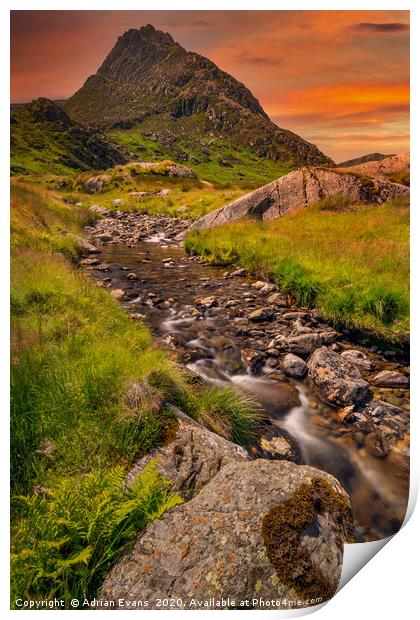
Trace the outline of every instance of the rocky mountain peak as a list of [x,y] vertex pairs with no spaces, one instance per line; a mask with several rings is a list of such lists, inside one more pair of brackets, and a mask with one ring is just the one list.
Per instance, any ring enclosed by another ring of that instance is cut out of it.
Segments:
[[154,65],[164,60],[167,56],[175,51],[185,51],[175,42],[170,34],[155,29],[153,25],[149,24],[138,29],[130,29],[119,37],[114,47],[97,72],[101,76],[120,81],[140,82],[146,71]]
[[[258,100],[248,88],[209,59],[197,53],[186,50],[167,33],[156,30],[151,24],[138,29],[130,29],[121,36],[97,72],[88,78],[85,83],[65,104],[71,117],[94,128],[130,130],[134,128],[144,137],[154,136],[158,150],[165,149],[165,156],[183,161],[207,162],[212,156],[212,147],[217,160],[227,161],[218,154],[220,147],[231,153],[246,150],[248,161],[254,157],[294,166],[307,163],[333,163],[318,148],[295,134],[274,124],[264,110]],[[161,136],[163,129],[172,136],[169,148],[165,138]]]

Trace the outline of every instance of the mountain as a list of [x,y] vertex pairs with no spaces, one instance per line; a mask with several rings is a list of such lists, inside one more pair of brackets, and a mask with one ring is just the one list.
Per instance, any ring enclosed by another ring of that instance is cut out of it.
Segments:
[[403,153],[405,154],[393,155],[385,157],[380,160],[369,160],[359,164],[345,167],[346,166],[340,166],[344,170],[348,170],[354,173],[365,175],[372,175],[378,177],[385,178],[397,183],[408,186],[410,185],[410,153]]
[[362,164],[373,161],[380,161],[386,158],[394,156],[395,154],[370,153],[366,155],[339,163],[336,167],[350,167]]
[[96,169],[101,170],[126,162],[126,157],[122,148],[112,144],[108,139],[94,131],[85,128],[74,122],[62,108],[50,100],[44,98],[40,98],[24,105],[13,105],[11,109],[11,174],[66,173],[71,169],[82,170]]
[[196,53],[187,51],[169,35],[149,25],[138,29],[130,29],[119,37],[114,47],[96,73],[88,78],[85,83],[65,104],[65,108],[72,117],[86,125],[108,131],[113,138],[128,146],[144,158],[167,156],[203,167],[200,173],[215,166],[222,169],[235,168],[240,176],[260,166],[262,173],[275,178],[283,166],[285,171],[303,164],[332,164],[331,160],[316,147],[290,131],[280,128],[272,122],[250,90],[232,76],[218,68],[212,61]]

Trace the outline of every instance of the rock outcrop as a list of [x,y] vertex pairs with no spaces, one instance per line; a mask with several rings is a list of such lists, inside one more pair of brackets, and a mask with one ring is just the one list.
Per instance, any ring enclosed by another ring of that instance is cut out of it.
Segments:
[[261,608],[265,599],[285,599],[286,607],[298,599],[320,598],[325,601],[335,593],[340,577],[344,542],[352,539],[354,525],[348,497],[334,477],[307,466],[301,466],[285,461],[258,460],[247,462],[230,462],[190,501],[169,511],[160,519],[153,522],[139,538],[134,546],[114,567],[106,578],[98,596],[110,600],[124,599],[128,609],[131,602],[140,599],[149,601],[149,609],[157,608],[157,598],[175,598],[179,607],[190,609],[200,601],[205,608],[219,608],[223,598],[227,608]]
[[347,166],[341,165],[340,167],[345,170],[349,169],[350,171],[369,175],[382,177],[386,179],[388,175],[404,172],[410,170],[410,153],[405,153],[405,154],[389,156],[378,161],[368,161],[355,165]]
[[210,228],[231,223],[244,218],[248,218],[266,221],[274,220],[298,209],[312,204],[323,198],[332,197],[337,197],[337,208],[341,199],[350,200],[355,203],[363,202],[376,204],[380,204],[396,197],[408,195],[409,190],[406,186],[391,182],[384,178],[370,178],[351,172],[345,172],[334,169],[315,167],[304,167],[292,172],[237,199],[227,205],[207,214],[192,224],[189,230]]
[[368,162],[378,162],[386,158],[392,157],[396,155],[395,153],[389,154],[375,153],[371,153],[360,157],[344,161],[337,164],[337,167],[342,168],[347,168],[359,165]]
[[153,450],[138,461],[131,470],[126,479],[126,485],[129,486],[139,472],[154,458],[157,468],[164,478],[172,482],[174,490],[178,491],[185,499],[189,499],[198,492],[225,466],[230,463],[250,460],[247,450],[210,431],[184,414],[179,410],[172,407],[175,411],[178,423],[176,434],[172,441],[168,444]]

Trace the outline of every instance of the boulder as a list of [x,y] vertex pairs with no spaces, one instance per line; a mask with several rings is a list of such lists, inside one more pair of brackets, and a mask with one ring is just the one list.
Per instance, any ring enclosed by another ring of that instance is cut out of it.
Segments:
[[265,355],[258,351],[251,349],[247,348],[241,350],[241,358],[244,364],[247,369],[254,373],[259,371],[264,366],[265,360]]
[[275,313],[273,309],[267,308],[259,308],[250,313],[248,317],[250,321],[255,322],[259,322],[270,321],[275,318]]
[[247,272],[245,268],[239,268],[228,275],[231,277],[242,277],[246,276]]
[[112,177],[106,174],[98,175],[90,178],[85,181],[84,186],[86,190],[90,193],[97,193],[101,192],[105,184],[111,181]]
[[287,299],[280,293],[277,292],[272,294],[268,297],[267,302],[268,304],[273,305],[280,307],[284,307],[288,306]]
[[345,360],[362,369],[367,370],[371,370],[374,368],[374,364],[365,353],[361,352],[363,351],[349,349],[342,352],[341,355]]
[[324,601],[334,594],[340,579],[344,541],[353,541],[354,526],[348,497],[335,478],[314,468],[285,461],[260,460],[228,463],[191,501],[174,508],[152,523],[109,572],[99,592],[99,597],[112,602],[122,598],[127,609],[133,601],[149,600],[149,609],[156,608],[158,598],[178,599],[180,608],[192,609],[195,601],[205,601],[208,609],[220,608],[220,601],[224,598],[226,607],[244,608],[246,599],[250,608],[262,608],[266,599],[286,599],[292,607],[294,602],[320,596]]
[[270,293],[272,293],[277,290],[277,286],[275,284],[268,282],[267,282],[259,289],[261,293],[265,294]]
[[174,489],[182,495],[185,499],[189,499],[209,483],[220,470],[229,463],[246,461],[250,459],[248,452],[243,448],[210,431],[200,424],[187,416],[177,408],[171,407],[176,416],[178,424],[175,436],[171,442],[164,446],[156,448],[136,462],[126,479],[125,483],[128,488],[136,477],[153,458],[158,470],[164,478],[171,481]]
[[109,215],[110,211],[106,208],[102,206],[96,204],[89,207],[89,210],[94,213],[105,216]]
[[120,206],[124,204],[124,200],[122,199],[114,199],[112,202],[113,206]]
[[305,206],[308,206],[322,199],[339,195],[356,203],[364,202],[374,204],[379,204],[396,197],[409,195],[409,188],[390,181],[384,177],[372,178],[361,175],[336,169],[315,167],[303,167],[279,178],[198,219],[191,225],[190,230],[197,229],[205,229],[227,224],[245,218],[250,218],[263,221],[276,219]]
[[308,362],[308,375],[310,382],[322,399],[333,405],[340,407],[362,403],[368,400],[370,396],[369,384],[363,379],[358,369],[340,356],[339,354],[324,347],[321,347],[312,354]]
[[99,265],[100,263],[99,259],[95,258],[87,258],[80,260],[79,264],[85,266],[92,266]]
[[283,359],[281,364],[284,372],[287,376],[294,378],[303,378],[307,371],[307,365],[303,359],[293,354],[289,353]]
[[316,332],[293,336],[286,337],[281,335],[275,338],[271,344],[279,350],[293,353],[299,356],[307,357],[317,349],[323,345],[332,343],[336,336],[336,332],[330,331],[332,332]]
[[66,236],[71,238],[77,245],[82,252],[93,253],[98,253],[100,250],[97,248],[90,242],[86,239],[78,235],[71,233],[66,233]]
[[110,294],[113,298],[117,300],[121,300],[125,298],[126,294],[124,290],[120,289],[113,289]]
[[195,303],[200,306],[207,308],[213,307],[218,305],[218,301],[216,296],[210,296],[206,297],[203,297],[195,299]]
[[170,177],[174,176],[184,178],[190,178],[194,179],[198,177],[193,170],[186,166],[178,164],[173,164],[168,167],[168,174]]
[[376,375],[373,380],[374,384],[379,387],[409,387],[409,379],[403,374],[397,371],[384,370]]

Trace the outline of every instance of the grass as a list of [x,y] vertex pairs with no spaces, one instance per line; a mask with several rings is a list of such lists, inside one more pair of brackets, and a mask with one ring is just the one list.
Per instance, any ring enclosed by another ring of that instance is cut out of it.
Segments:
[[[202,182],[197,179],[169,177],[162,173],[143,171],[129,165],[116,167],[105,172],[111,178],[100,193],[91,194],[86,191],[84,183],[93,173],[86,173],[63,177],[54,175],[23,178],[28,192],[29,186],[51,190],[59,200],[59,206],[64,213],[66,209],[63,198],[68,206],[66,211],[74,210],[86,215],[86,207],[96,204],[112,210],[120,208],[126,211],[136,211],[147,214],[161,214],[172,217],[184,217],[195,219],[223,206],[242,195],[246,191],[245,186],[234,185],[227,187]],[[151,192],[152,195],[138,198],[129,193],[134,191]],[[170,189],[168,196],[156,196],[161,189]],[[115,207],[112,202],[117,199],[123,199],[122,207]],[[252,183],[248,185],[248,189],[253,187]],[[81,203],[84,208],[77,207]]]
[[[93,596],[101,578],[121,549],[136,532],[179,499],[169,493],[167,483],[151,470],[142,475],[135,490],[126,495],[119,484],[137,458],[172,439],[178,422],[165,402],[181,405],[186,413],[201,419],[212,428],[219,427],[228,438],[249,444],[259,412],[251,404],[217,391],[210,394],[197,385],[190,383],[182,370],[154,345],[147,327],[131,320],[114,299],[74,266],[79,251],[65,232],[80,233],[80,227],[89,220],[86,209],[66,204],[41,187],[13,182],[12,189],[11,392],[11,488],[16,499],[12,505],[12,545],[13,549],[12,594],[30,599],[53,595],[78,598],[86,592]],[[212,414],[211,420],[200,414],[206,407]]]
[[[217,184],[246,186],[252,185],[257,186],[265,184],[291,171],[293,167],[292,163],[288,161],[284,162],[275,161],[258,156],[255,149],[224,140],[205,131],[202,126],[204,119],[199,115],[195,115],[174,121],[166,118],[167,128],[163,117],[149,118],[140,126],[127,130],[114,130],[108,133],[111,139],[129,149],[145,161],[158,161],[164,159],[174,159],[185,164],[193,169],[200,178]],[[176,139],[174,144],[166,146],[151,137],[165,131],[179,133],[179,123],[184,124],[180,135],[189,136],[185,139]]]
[[186,251],[204,256],[210,262],[220,265],[242,264],[255,276],[272,278],[277,284],[295,298],[298,304],[318,306],[325,318],[340,326],[368,330],[382,338],[394,341],[404,338],[409,327],[409,211],[407,204],[396,202],[381,206],[341,205],[338,211],[324,201],[309,208],[303,209],[272,222],[243,221],[214,229],[192,231],[185,242]]
[[254,399],[245,394],[241,394],[230,388],[223,389],[210,386],[202,389],[197,393],[189,408],[190,415],[215,433],[242,445],[248,445],[254,437],[256,422],[259,418],[259,413]]

